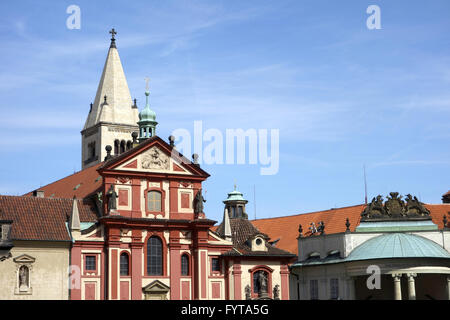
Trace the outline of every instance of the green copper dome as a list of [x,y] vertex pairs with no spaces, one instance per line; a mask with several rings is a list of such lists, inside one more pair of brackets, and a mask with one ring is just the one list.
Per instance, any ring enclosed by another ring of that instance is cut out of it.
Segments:
[[247,202],[246,198],[245,200],[242,193],[237,190],[236,191],[236,187],[233,191],[228,193],[228,196],[226,200],[224,200],[224,202],[235,201],[243,201]]
[[141,122],[150,121],[154,122],[156,119],[156,113],[152,110],[150,108],[148,100],[149,92],[150,91],[146,91],[145,93],[146,97],[146,103],[145,107],[139,114],[140,123]]
[[395,258],[445,258],[450,259],[450,253],[433,241],[420,236],[403,233],[391,233],[378,236],[367,241],[355,248],[345,260],[346,261],[352,261],[378,259]]

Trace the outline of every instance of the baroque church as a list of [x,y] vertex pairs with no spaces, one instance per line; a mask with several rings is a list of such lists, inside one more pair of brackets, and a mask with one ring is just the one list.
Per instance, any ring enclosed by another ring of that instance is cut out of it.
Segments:
[[257,299],[289,299],[289,264],[295,261],[296,254],[276,247],[267,234],[260,231],[248,220],[245,207],[247,201],[235,187],[224,202],[223,221],[215,227],[216,221],[208,219],[203,209],[202,183],[211,176],[199,166],[194,155],[190,160],[178,152],[172,136],[166,141],[157,135],[156,113],[150,108],[148,85],[145,93],[146,99],[145,107],[139,112],[136,102],[132,100],[117,48],[114,29],[97,91],[82,131],[82,170],[22,196],[0,196],[0,299],[37,299],[114,300],[171,299],[175,300],[214,299],[226,300]]
[[421,299],[450,300],[450,191],[442,196],[442,204],[424,204],[411,194],[404,197],[393,191],[385,199],[380,194],[368,203],[288,216],[249,221],[246,211],[247,200],[235,187],[224,200],[223,220],[218,224],[207,218],[203,205],[202,182],[212,178],[197,162],[196,154],[190,160],[178,152],[172,136],[166,141],[157,135],[156,112],[150,108],[148,85],[144,109],[139,112],[136,102],[132,100],[117,48],[114,29],[97,91],[82,131],[82,170],[22,196],[0,196],[0,299],[125,300],[159,299],[186,300],[216,299],[221,300],[289,299],[308,300],[327,299],[366,300],[370,299],[409,300]]

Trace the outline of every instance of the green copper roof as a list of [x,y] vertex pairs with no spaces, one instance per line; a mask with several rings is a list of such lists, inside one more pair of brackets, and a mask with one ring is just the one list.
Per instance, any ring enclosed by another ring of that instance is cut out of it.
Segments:
[[361,222],[356,228],[355,232],[402,232],[423,231],[438,230],[438,226],[431,221],[433,220],[420,220],[416,221],[386,221],[374,222],[376,221],[368,222]]
[[433,241],[420,236],[402,233],[389,233],[378,236],[367,241],[355,248],[345,260],[346,261],[353,261],[374,259],[397,258],[446,258],[450,259],[450,253]]
[[223,202],[234,201],[246,201],[248,200],[244,199],[243,194],[235,189],[235,190],[229,193],[228,194],[228,198]]
[[380,259],[413,258],[439,258],[450,259],[450,253],[433,241],[420,236],[403,233],[387,233],[368,240],[357,247],[351,252],[349,256],[345,258],[341,258],[337,255],[329,256],[322,259],[307,259],[303,261],[296,261],[291,267],[301,267],[341,263],[356,261]]
[[156,120],[156,113],[152,110],[150,108],[148,100],[149,92],[150,91],[146,91],[145,93],[146,97],[146,103],[145,107],[139,114],[139,116],[140,122],[144,122],[148,121],[153,122]]

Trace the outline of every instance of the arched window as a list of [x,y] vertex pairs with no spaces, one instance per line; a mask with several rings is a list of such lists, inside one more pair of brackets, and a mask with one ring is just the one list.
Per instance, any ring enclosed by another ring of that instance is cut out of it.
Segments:
[[181,275],[185,276],[189,275],[189,258],[187,254],[183,254],[181,257]]
[[117,155],[119,154],[119,150],[120,142],[119,140],[115,140],[114,143],[114,154]]
[[147,275],[163,275],[163,257],[162,242],[160,238],[155,236],[149,238],[147,245]]
[[131,141],[127,141],[127,150],[130,150],[132,147],[132,142]]
[[120,275],[123,276],[128,276],[129,274],[129,256],[126,252],[122,252],[120,256]]
[[123,153],[127,150],[125,149],[126,145],[125,140],[122,140],[120,144],[120,153]]
[[161,212],[161,192],[153,190],[148,192],[147,203],[148,201],[148,211],[155,212]]

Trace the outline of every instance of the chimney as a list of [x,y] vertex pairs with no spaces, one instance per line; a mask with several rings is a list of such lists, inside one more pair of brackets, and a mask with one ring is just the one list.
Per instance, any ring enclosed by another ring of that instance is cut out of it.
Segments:
[[442,198],[442,202],[445,204],[450,203],[450,191],[449,191],[443,195]]
[[44,198],[44,191],[42,190],[36,190],[34,191],[33,192],[33,196],[39,198]]

